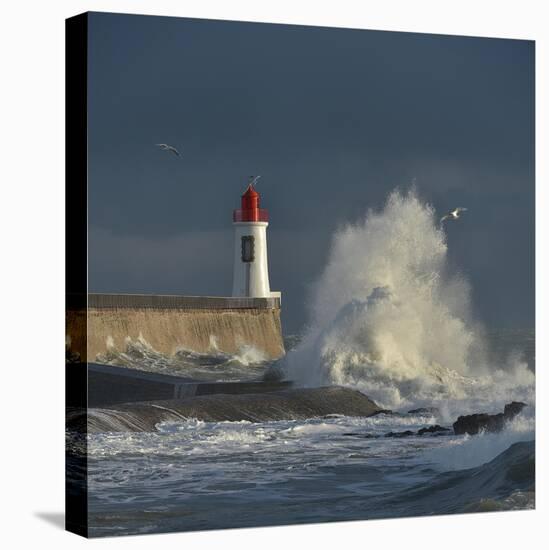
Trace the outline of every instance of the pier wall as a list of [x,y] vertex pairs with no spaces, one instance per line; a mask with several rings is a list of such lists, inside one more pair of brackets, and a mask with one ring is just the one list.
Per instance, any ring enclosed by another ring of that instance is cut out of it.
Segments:
[[78,354],[81,361],[94,361],[110,347],[124,352],[128,337],[133,341],[144,339],[155,351],[172,356],[179,348],[206,354],[215,350],[235,354],[244,346],[253,346],[273,360],[285,354],[280,319],[280,298],[248,298],[105,294],[89,294],[81,299],[67,299],[67,346],[72,354]]

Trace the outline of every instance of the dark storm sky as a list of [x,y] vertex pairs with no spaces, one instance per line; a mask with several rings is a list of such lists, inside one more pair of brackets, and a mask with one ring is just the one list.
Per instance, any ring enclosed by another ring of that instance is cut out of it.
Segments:
[[[473,38],[92,13],[89,21],[89,289],[96,292],[139,292],[229,295],[232,283],[232,215],[250,173],[264,176],[257,188],[272,219],[268,232],[271,288],[283,291],[283,320],[285,332],[296,332],[306,320],[307,291],[326,261],[332,233],[338,226],[361,217],[369,207],[380,208],[392,188],[408,186],[414,177],[419,193],[442,213],[458,205],[471,208],[460,223],[448,225],[450,264],[470,278],[477,316],[491,326],[529,327],[534,325],[534,42]],[[182,159],[154,147],[162,141],[182,149]]]

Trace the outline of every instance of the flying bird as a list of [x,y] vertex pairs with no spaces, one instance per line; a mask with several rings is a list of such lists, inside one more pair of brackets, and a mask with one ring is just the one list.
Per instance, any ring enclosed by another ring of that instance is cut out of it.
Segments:
[[174,147],[164,143],[160,143],[162,144],[156,144],[158,147],[165,151],[168,151],[173,153],[178,156],[180,156],[180,154],[178,150]]
[[444,221],[451,219],[452,220],[456,220],[460,217],[462,212],[467,211],[467,208],[462,207],[458,207],[451,211],[442,217],[440,221],[441,225]]

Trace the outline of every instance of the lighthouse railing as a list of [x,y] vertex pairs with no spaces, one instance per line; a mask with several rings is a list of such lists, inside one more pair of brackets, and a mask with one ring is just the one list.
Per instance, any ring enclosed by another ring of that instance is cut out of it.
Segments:
[[233,222],[254,222],[252,221],[269,222],[269,217],[267,209],[249,209],[251,210],[236,209],[233,213]]

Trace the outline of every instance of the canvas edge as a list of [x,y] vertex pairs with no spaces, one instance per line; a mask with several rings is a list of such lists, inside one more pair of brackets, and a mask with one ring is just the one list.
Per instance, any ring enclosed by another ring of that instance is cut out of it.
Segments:
[[[66,312],[76,301],[83,312],[84,323],[87,323],[87,196],[87,114],[88,52],[88,12],[65,19],[65,133],[65,166],[66,170],[65,183],[66,198],[65,211],[66,234],[65,239],[65,272]],[[87,538],[89,534],[88,517],[87,428],[77,434],[80,453],[66,438],[65,457],[65,530]],[[84,359],[80,369],[66,360],[65,367],[65,390],[66,422],[75,408],[87,415],[87,366]],[[87,327],[84,326],[83,337],[87,339]],[[66,335],[71,332],[67,326]],[[65,323],[70,323],[68,315]]]

